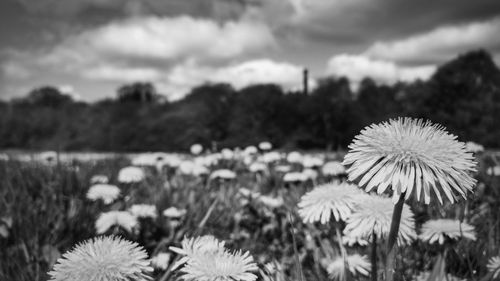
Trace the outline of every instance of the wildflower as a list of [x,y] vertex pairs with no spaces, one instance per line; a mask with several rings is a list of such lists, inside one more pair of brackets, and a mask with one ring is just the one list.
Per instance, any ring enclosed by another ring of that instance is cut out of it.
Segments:
[[292,183],[301,182],[305,182],[308,180],[308,176],[304,174],[301,172],[289,172],[284,175],[283,180],[285,182]]
[[484,146],[480,144],[470,141],[468,142],[466,142],[466,150],[471,152],[476,153],[483,152],[484,150]]
[[260,142],[258,146],[259,148],[260,149],[264,151],[271,150],[272,148],[272,144],[269,142]]
[[456,140],[456,136],[450,134],[441,126],[420,120],[408,118],[399,118],[378,124],[374,124],[362,130],[349,147],[350,151],[344,158],[343,165],[350,165],[348,172],[350,181],[359,179],[359,186],[365,186],[367,193],[375,187],[380,195],[390,187],[393,192],[393,197],[396,201],[404,192],[406,200],[416,191],[416,200],[420,200],[423,192],[423,201],[428,205],[431,200],[431,188],[439,201],[443,202],[441,194],[443,191],[449,201],[454,202],[459,195],[466,199],[466,192],[472,192],[476,181],[471,177],[470,172],[475,171],[475,162],[472,153],[466,151],[465,144]]
[[301,200],[298,204],[299,210],[299,214],[306,223],[321,222],[323,225],[329,222],[332,215],[336,221],[345,221],[355,207],[357,197],[365,195],[354,185],[346,183],[331,183],[322,185],[316,187],[311,191],[302,196]]
[[[347,256],[347,261],[351,274],[355,276],[359,275],[368,276],[370,271],[370,267],[371,265],[366,256],[362,256],[357,254]],[[331,279],[336,280],[344,280],[345,269],[345,265],[343,257],[338,257],[334,260],[325,260],[327,259],[322,260],[322,264],[327,271]]]
[[[466,281],[466,279],[462,279],[452,275],[448,273],[441,279],[437,279],[437,278],[434,280],[445,281]],[[431,274],[430,272],[421,272],[417,277],[416,275],[415,281],[428,281]]]
[[38,157],[40,161],[46,164],[51,165],[56,163],[58,156],[58,154],[54,151],[46,151],[39,154]]
[[199,155],[203,150],[203,146],[199,144],[192,144],[190,148],[190,152],[194,155]]
[[274,208],[272,209],[278,208],[284,205],[284,201],[283,198],[279,197],[275,198],[276,197],[264,196],[266,195],[258,197],[258,199],[261,203],[270,208]]
[[207,168],[199,164],[192,161],[186,160],[187,161],[182,161],[179,166],[178,169],[181,174],[188,175],[198,176],[206,174],[210,173],[209,172]]
[[486,171],[487,175],[492,176],[500,176],[500,166],[492,166],[494,167],[489,167]]
[[324,160],[322,158],[313,156],[304,156],[302,160],[302,165],[306,168],[313,168],[322,166],[324,164]]
[[221,150],[221,152],[222,158],[228,160],[233,159],[234,155],[234,153],[231,149],[225,148]]
[[230,180],[236,178],[236,174],[232,171],[227,169],[220,169],[215,171],[210,175],[210,179],[217,179]]
[[138,167],[131,166],[123,168],[119,171],[118,177],[118,181],[122,183],[132,183],[141,182],[145,177],[144,171],[140,168]]
[[349,246],[349,247],[353,247],[354,245],[365,246],[369,245],[369,241],[366,240],[358,237],[344,236],[343,235],[342,242],[343,244]]
[[318,176],[318,172],[317,171],[313,169],[307,168],[302,171],[302,175],[303,173],[308,179],[312,180],[316,180]]
[[293,151],[294,152],[290,152],[287,156],[287,161],[290,163],[302,163],[303,157],[299,152]]
[[116,225],[121,227],[125,229],[126,231],[131,232],[134,227],[138,226],[138,222],[135,216],[134,216],[128,212],[124,211],[111,211],[109,212],[101,213],[95,224],[96,229],[98,234],[102,234],[109,230],[112,226]]
[[453,240],[457,240],[462,237],[473,240],[476,240],[476,234],[473,226],[466,223],[462,223],[458,220],[446,219],[437,219],[435,220],[430,220],[426,222],[422,225],[421,232],[419,236],[420,239],[430,244],[437,242],[440,244],[444,243],[446,237]]
[[265,163],[270,163],[277,162],[281,160],[281,155],[280,153],[275,151],[271,151],[264,154],[259,158],[260,160],[261,161]]
[[163,270],[166,270],[168,267],[170,260],[170,254],[168,253],[158,253],[157,255],[152,258],[151,259],[151,265],[155,268]]
[[105,280],[128,281],[145,281],[151,279],[146,275],[153,270],[149,265],[145,250],[137,244],[117,237],[98,237],[79,244],[71,250],[63,254],[62,258],[59,258],[52,271],[48,273],[51,277],[50,281],[101,281]]
[[183,280],[202,281],[228,281],[232,280],[253,281],[257,279],[257,276],[250,272],[258,269],[249,253],[240,251],[231,252],[224,248],[224,242],[220,242],[212,236],[205,236],[196,238],[186,239],[183,242],[183,248],[181,249],[171,247],[171,250],[181,254],[185,254],[185,257],[179,261],[186,264],[180,270],[183,274]]
[[238,193],[245,197],[255,198],[259,198],[261,195],[260,193],[252,191],[246,188],[240,188],[238,191]]
[[170,207],[170,208],[164,210],[162,214],[166,217],[171,218],[175,218],[177,219],[182,217],[188,212],[184,209],[178,209],[174,207]]
[[[346,226],[344,230],[345,235],[351,238],[373,240],[373,233],[380,239],[385,239],[389,235],[393,211],[393,205],[390,198],[372,195],[366,195],[360,200],[351,214],[346,221]],[[402,211],[400,226],[397,238],[398,244],[407,244],[415,239],[417,235],[416,236],[414,217],[413,213],[407,205]]]
[[263,172],[267,170],[267,165],[261,162],[255,162],[251,164],[248,169],[249,169],[250,172],[254,173]]
[[244,154],[249,155],[257,154],[258,153],[258,149],[254,146],[249,146],[245,148],[243,152]]
[[346,174],[346,170],[344,166],[340,162],[336,161],[331,161],[324,164],[321,170],[323,175],[328,176],[335,176],[344,175]]
[[90,187],[86,195],[87,199],[94,201],[101,200],[106,204],[110,204],[111,203],[118,198],[119,194],[120,194],[120,190],[117,186],[105,184],[97,184]]
[[136,205],[132,205],[129,209],[129,212],[133,215],[140,218],[150,218],[155,219],[157,216],[157,209],[155,205],[143,204],[134,204]]
[[275,171],[277,172],[284,173],[289,173],[287,172],[291,171],[291,167],[288,165],[279,165],[275,167]]
[[95,175],[91,177],[90,182],[92,184],[107,184],[109,182],[109,178],[105,175]]
[[498,279],[496,278],[500,277],[500,256],[496,256],[489,259],[487,266],[488,271],[493,274],[493,279]]

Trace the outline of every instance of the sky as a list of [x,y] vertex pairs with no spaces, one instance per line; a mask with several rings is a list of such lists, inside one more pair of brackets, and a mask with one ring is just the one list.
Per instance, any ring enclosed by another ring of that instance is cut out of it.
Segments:
[[288,90],[301,88],[303,68],[309,69],[312,86],[318,78],[329,76],[348,76],[354,88],[367,75],[381,83],[392,84],[398,81],[409,81],[428,78],[439,65],[467,51],[481,48],[490,51],[498,65],[500,61],[500,0],[210,0],[0,0],[0,100],[26,95],[33,88],[48,85],[54,86],[78,99],[93,101],[114,96],[119,85],[140,81],[150,81],[170,100],[177,100],[186,95],[192,87],[208,82],[223,82],[232,84],[237,89],[256,83],[276,83]]

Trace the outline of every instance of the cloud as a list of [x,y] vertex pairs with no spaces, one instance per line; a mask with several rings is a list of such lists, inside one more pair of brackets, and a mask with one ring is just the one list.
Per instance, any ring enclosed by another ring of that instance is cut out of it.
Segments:
[[372,45],[364,54],[373,58],[403,62],[441,62],[450,59],[460,53],[468,51],[472,49],[484,48],[496,51],[500,50],[500,16],[491,20],[453,26],[440,27],[428,32],[412,36],[405,39],[387,42],[378,42]]
[[331,57],[329,61],[328,61],[326,73],[332,75],[339,77],[345,76],[349,78],[352,84],[353,88],[356,88],[365,77],[369,77],[380,83],[389,84],[391,85],[399,81],[414,81],[418,79],[428,79],[434,72],[436,67],[432,65],[413,67],[403,67],[399,66],[393,62],[380,60],[374,60],[362,55],[352,55],[342,54]]

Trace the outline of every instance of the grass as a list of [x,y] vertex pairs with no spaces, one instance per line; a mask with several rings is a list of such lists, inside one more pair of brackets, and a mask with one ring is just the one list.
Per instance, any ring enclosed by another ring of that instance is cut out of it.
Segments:
[[[250,251],[263,270],[265,263],[273,262],[282,268],[281,277],[287,280],[304,280],[328,280],[328,274],[320,264],[323,257],[334,255],[339,251],[332,230],[320,225],[305,225],[297,215],[296,206],[300,196],[315,185],[330,180],[320,175],[315,183],[311,181],[286,188],[279,173],[271,169],[269,174],[258,176],[247,171],[246,166],[241,161],[224,161],[210,169],[231,168],[239,174],[235,180],[227,181],[210,180],[205,177],[198,177],[179,175],[174,168],[166,167],[160,171],[153,167],[145,168],[147,176],[145,181],[135,184],[117,184],[116,177],[119,169],[129,164],[129,160],[122,158],[107,160],[76,162],[68,164],[45,165],[35,162],[0,161],[0,242],[0,280],[35,281],[48,279],[47,273],[60,255],[73,247],[76,243],[95,236],[94,222],[101,212],[112,210],[125,210],[135,203],[155,204],[160,213],[157,219],[141,219],[140,231],[130,233],[116,227],[108,233],[121,235],[144,246],[151,257],[159,252],[168,252],[168,246],[178,245],[184,236],[211,234],[226,241],[230,248]],[[449,245],[449,251],[446,257],[446,271],[456,276],[470,280],[480,280],[486,273],[487,258],[500,254],[500,222],[499,218],[500,202],[500,177],[486,176],[485,169],[497,162],[495,157],[487,153],[481,156],[481,168],[477,176],[479,182],[475,194],[470,200],[453,205],[435,206],[425,206],[417,204],[411,206],[416,215],[417,226],[431,218],[443,217],[463,219],[476,227],[478,241],[463,240]],[[420,272],[432,269],[441,249],[416,241],[410,247],[398,248],[397,266],[400,280],[409,280]],[[121,197],[108,207],[100,202],[91,202],[85,198],[91,177],[97,174],[109,175],[111,183],[119,186],[122,191]],[[245,200],[237,192],[243,187],[276,197],[283,197],[285,204],[278,208],[270,208],[255,200]],[[187,214],[177,227],[161,215],[161,211],[172,206],[187,209]],[[155,280],[175,280],[175,272],[156,270],[154,274]],[[348,252],[369,255],[370,247],[359,247],[348,248]],[[355,280],[369,280],[369,277],[355,276]],[[297,258],[300,263],[300,271],[297,267]],[[380,256],[379,261],[385,260]]]

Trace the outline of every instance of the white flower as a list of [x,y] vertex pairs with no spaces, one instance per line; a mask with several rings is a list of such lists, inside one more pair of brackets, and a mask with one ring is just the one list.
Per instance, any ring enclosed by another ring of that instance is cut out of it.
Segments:
[[229,281],[233,280],[252,281],[256,280],[257,276],[250,272],[258,269],[252,258],[248,252],[237,251],[233,253],[229,252],[224,246],[224,242],[219,241],[212,236],[202,236],[204,237],[193,238],[184,240],[182,249],[170,247],[172,251],[185,256],[177,263],[186,265],[179,270],[183,273],[183,279],[190,281]]
[[395,202],[404,192],[406,200],[415,192],[417,200],[422,200],[428,205],[431,200],[431,194],[435,194],[441,204],[443,201],[441,192],[453,203],[460,196],[466,199],[466,192],[472,192],[476,181],[471,177],[470,172],[475,171],[476,164],[472,153],[466,151],[465,144],[456,140],[456,136],[450,134],[441,126],[415,119],[407,118],[399,118],[378,124],[374,124],[362,130],[349,147],[349,151],[344,160],[343,165],[351,165],[347,172],[350,181],[359,180],[359,186],[364,186],[367,192],[376,187],[379,194],[385,192],[389,187],[392,191]]
[[[344,234],[352,238],[361,239],[372,241],[374,232],[378,239],[384,239],[389,235],[393,211],[393,205],[391,199],[389,198],[373,195],[365,195],[356,205],[356,207],[346,221],[346,226],[344,230]],[[409,206],[405,204],[401,215],[401,219],[397,241],[399,245],[407,244],[414,240],[417,235],[415,229],[414,215]]]
[[279,197],[261,196],[257,198],[261,203],[270,208],[278,208],[284,205],[284,203],[283,198]]
[[[466,281],[466,279],[462,279],[457,277],[450,274],[446,274],[443,279],[434,279],[437,281]],[[422,272],[417,276],[416,276],[414,280],[417,281],[428,281],[431,274],[430,272]]]
[[109,182],[109,178],[105,175],[95,175],[90,179],[90,183],[93,184],[107,184]]
[[345,221],[351,213],[356,205],[356,203],[360,196],[366,196],[354,185],[346,183],[335,183],[337,182],[317,186],[311,191],[302,196],[301,200],[298,204],[299,210],[299,214],[306,223],[321,222],[323,225],[330,221],[331,215],[337,221]]
[[180,218],[184,216],[187,212],[185,209],[178,209],[174,207],[169,207],[171,208],[168,208],[163,211],[163,215],[166,217],[171,218]]
[[304,174],[301,172],[289,172],[284,175],[283,180],[285,182],[291,183],[300,182],[305,182],[308,180],[308,176]]
[[120,194],[120,190],[117,186],[105,184],[97,184],[90,187],[87,193],[87,199],[94,201],[101,200],[106,204],[110,204],[111,203],[118,198],[119,194]]
[[10,158],[8,154],[2,153],[0,153],[0,161],[9,161]]
[[238,191],[238,193],[245,197],[255,198],[259,198],[261,195],[260,193],[252,191],[246,188],[240,188]]
[[289,173],[287,172],[291,171],[291,167],[288,165],[279,165],[274,168],[274,169],[276,172],[285,173]]
[[287,161],[290,163],[302,163],[302,161],[303,157],[301,153],[294,151],[292,152],[290,152],[287,156]]
[[153,153],[143,153],[136,155],[131,161],[132,165],[137,166],[155,166],[158,161],[157,155]]
[[223,159],[229,160],[234,158],[234,153],[231,149],[225,148],[221,150],[221,154]]
[[117,225],[125,229],[126,231],[131,232],[133,228],[138,226],[138,222],[135,216],[134,216],[128,212],[124,211],[111,211],[109,212],[101,213],[95,224],[96,229],[98,234],[102,234],[109,230],[112,226]]
[[211,175],[210,174],[210,179],[221,179],[228,180],[236,178],[236,174],[232,171],[227,169],[218,169],[220,170],[213,171]]
[[263,172],[267,170],[267,165],[265,163],[259,162],[253,162],[249,167],[249,171],[253,173]]
[[318,172],[315,170],[307,168],[302,171],[302,175],[303,173],[308,179],[312,180],[316,180],[318,176]]
[[249,155],[257,154],[258,153],[258,149],[254,146],[249,146],[245,148],[243,152],[244,154]]
[[280,153],[275,151],[271,151],[264,154],[259,158],[259,161],[261,161],[265,163],[270,163],[277,162],[281,160],[281,155]]
[[157,209],[155,205],[143,204],[134,204],[129,208],[129,212],[133,215],[140,218],[151,218],[155,219],[157,216]]
[[322,174],[326,176],[337,176],[346,174],[346,170],[344,166],[340,162],[336,161],[331,161],[326,163],[325,163],[322,168]]
[[473,226],[466,223],[461,223],[457,220],[447,219],[438,219],[434,220],[430,220],[426,222],[422,225],[421,232],[419,236],[420,239],[430,244],[437,242],[442,245],[445,241],[446,236],[447,237],[454,240],[457,240],[463,237],[472,240],[476,240],[476,234]]
[[269,142],[260,142],[258,146],[259,148],[260,149],[264,151],[271,150],[272,148],[272,144]]
[[199,155],[203,150],[203,146],[199,144],[192,144],[190,148],[190,152],[194,155]]
[[474,143],[476,142],[468,141],[470,142],[466,142],[466,150],[474,153],[483,152],[484,150],[484,146],[480,144]]
[[98,237],[84,242],[78,245],[70,251],[66,252],[57,262],[54,267],[53,271],[48,273],[51,277],[50,281],[105,281],[109,280],[120,281],[143,281],[150,280],[146,273],[153,270],[149,265],[146,252],[138,244],[116,237]]
[[324,163],[324,159],[316,156],[304,156],[302,160],[302,165],[306,168],[310,168],[319,167],[323,165]]
[[[355,276],[359,275],[368,276],[370,271],[370,267],[371,265],[366,256],[362,256],[357,254],[347,256],[347,261],[351,274]],[[334,261],[326,260],[322,260],[322,264],[325,268],[329,274],[330,278],[334,280],[344,280],[345,270],[345,266],[344,259],[339,256]]]
[[123,168],[119,171],[118,177],[118,181],[122,183],[132,183],[141,182],[145,177],[144,171],[140,168],[138,167],[131,166]]
[[500,166],[492,166],[494,167],[489,167],[486,171],[487,175],[492,176],[500,176]]
[[178,168],[178,169],[181,174],[197,176],[204,175],[208,174],[209,172],[207,168],[195,162],[187,160],[183,161],[182,161]]
[[151,265],[155,268],[163,270],[166,270],[168,267],[170,260],[170,254],[168,253],[158,253],[157,255],[152,258],[151,259]]
[[357,244],[357,245],[362,246],[366,246],[370,244],[369,241],[366,240],[358,237],[344,236],[343,235],[342,242],[343,244],[348,246],[351,247],[352,247]]
[[43,152],[38,155],[38,159],[43,163],[51,165],[56,163],[58,158],[58,154],[56,152],[52,151],[46,151],[44,152]]
[[487,266],[489,272],[493,274],[493,279],[498,279],[496,278],[500,277],[500,257],[498,256],[497,256],[489,259]]

